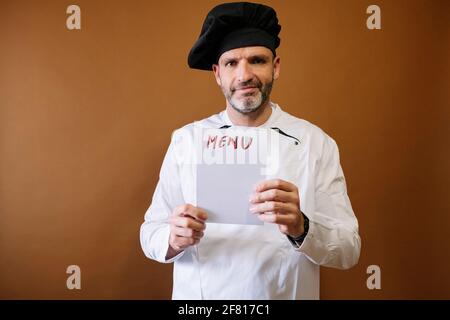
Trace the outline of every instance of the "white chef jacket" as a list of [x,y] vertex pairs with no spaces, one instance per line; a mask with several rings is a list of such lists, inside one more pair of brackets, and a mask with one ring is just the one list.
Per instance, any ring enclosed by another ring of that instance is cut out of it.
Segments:
[[[178,161],[180,156],[185,157],[193,152],[186,135],[193,134],[194,127],[215,128],[233,124],[225,110],[210,117],[175,130],[160,171],[160,178],[140,231],[140,238],[142,249],[148,258],[164,263],[174,262],[172,299],[319,299],[319,266],[347,269],[357,264],[360,252],[360,238],[358,232],[358,223],[347,195],[346,184],[340,162],[336,142],[317,126],[284,112],[277,104],[271,103],[272,112],[270,117],[260,128],[280,128],[286,135],[280,136],[282,164],[274,177],[295,183],[299,190],[301,211],[309,218],[309,231],[301,246],[294,246],[275,224],[266,223],[262,226],[207,223],[204,235],[199,244],[188,248],[170,260],[166,260],[170,230],[168,219],[175,207],[187,203],[196,204],[195,165]],[[298,139],[299,145],[294,144],[292,139]]]

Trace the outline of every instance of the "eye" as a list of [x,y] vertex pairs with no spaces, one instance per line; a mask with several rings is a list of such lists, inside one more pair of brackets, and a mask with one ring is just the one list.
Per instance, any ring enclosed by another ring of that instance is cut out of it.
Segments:
[[231,61],[226,61],[225,64],[226,67],[231,67],[236,65],[236,61],[234,60],[229,60]]
[[266,60],[262,58],[257,58],[259,57],[255,58],[252,60],[253,65],[254,64],[265,64],[266,62]]

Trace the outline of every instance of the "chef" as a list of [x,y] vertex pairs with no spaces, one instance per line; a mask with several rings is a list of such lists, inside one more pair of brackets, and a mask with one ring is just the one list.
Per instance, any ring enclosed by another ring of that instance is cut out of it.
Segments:
[[[319,299],[320,266],[348,269],[358,262],[361,247],[357,221],[347,194],[346,183],[340,163],[337,143],[317,126],[287,113],[277,104],[270,99],[271,90],[280,73],[280,57],[275,53],[280,44],[279,33],[281,29],[275,10],[263,4],[240,2],[217,5],[207,14],[199,36],[188,56],[189,68],[211,71],[225,98],[226,108],[222,112],[175,130],[163,162],[158,183],[140,231],[141,245],[146,257],[164,263],[174,263],[172,299]],[[250,196],[250,211],[261,221],[262,225],[208,223],[208,212],[196,206],[195,161],[185,161],[196,153],[192,141],[197,129],[227,130],[234,127],[263,129],[277,134],[279,138],[279,169],[257,185]]]

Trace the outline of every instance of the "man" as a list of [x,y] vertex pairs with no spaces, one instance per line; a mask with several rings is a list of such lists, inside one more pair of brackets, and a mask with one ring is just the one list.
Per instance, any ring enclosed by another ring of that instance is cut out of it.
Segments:
[[[319,299],[319,265],[347,270],[358,262],[360,250],[360,238],[358,234],[358,224],[346,192],[345,179],[340,165],[337,145],[334,140],[316,126],[288,114],[270,100],[272,85],[280,73],[280,58],[275,54],[280,42],[278,35],[281,29],[274,9],[263,5],[250,3],[230,3],[217,6],[208,13],[199,38],[189,53],[188,62],[191,68],[212,71],[226,99],[226,110],[201,121],[175,131],[160,172],[160,178],[141,229],[141,245],[146,256],[163,263],[174,263],[173,299]],[[280,169],[275,178],[261,181],[251,198],[252,211],[265,225],[258,226],[208,223],[208,213],[195,206],[195,165],[180,163],[178,156],[192,153],[185,137],[193,132],[195,126],[206,128],[226,128],[237,126],[265,128],[280,133]]]

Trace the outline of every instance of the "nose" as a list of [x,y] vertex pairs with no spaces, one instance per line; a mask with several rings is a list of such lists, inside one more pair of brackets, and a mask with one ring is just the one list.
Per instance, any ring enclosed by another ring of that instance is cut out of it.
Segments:
[[249,81],[253,79],[253,74],[251,70],[251,67],[246,60],[240,62],[237,69],[237,79],[239,83],[244,83]]

